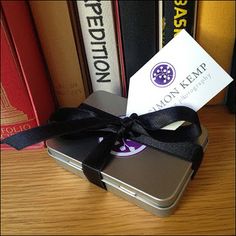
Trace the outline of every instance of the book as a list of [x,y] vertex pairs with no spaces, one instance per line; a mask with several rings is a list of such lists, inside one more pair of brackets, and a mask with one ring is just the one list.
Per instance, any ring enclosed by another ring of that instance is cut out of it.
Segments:
[[[20,131],[28,129],[37,125],[37,123],[33,109],[28,94],[26,86],[24,84],[23,76],[20,70],[20,66],[16,58],[12,43],[10,42],[9,33],[7,33],[6,29],[1,19],[1,139],[6,138]],[[6,145],[1,145],[1,149],[5,149]]]
[[236,80],[236,39],[235,41],[233,55],[231,66],[231,76],[234,80],[233,81],[228,87],[226,102],[226,104],[228,108],[231,113],[236,113]]
[[84,86],[87,86],[82,82],[86,79],[82,77],[81,68],[73,33],[68,6],[66,1],[30,1],[30,6],[42,48],[48,67],[57,99],[59,106],[75,107],[84,101],[86,94]]
[[[235,37],[235,1],[199,1],[198,4],[197,29],[196,30],[196,39],[201,46],[219,63],[226,72],[230,73],[231,63],[233,52],[234,43]],[[211,100],[208,104],[221,104],[225,103],[226,89],[225,89]]]
[[[46,123],[49,117],[54,110],[54,103],[52,94],[50,90],[47,72],[42,55],[39,48],[28,6],[25,1],[2,1],[1,4],[2,11],[1,18],[1,139],[8,137],[18,132]],[[29,148],[36,148],[41,147],[45,144],[41,143],[33,146]],[[0,149],[8,149],[9,147],[3,144]]]
[[86,97],[92,93],[92,86],[86,58],[85,50],[84,45],[82,42],[82,33],[77,19],[79,18],[78,13],[76,1],[67,1],[72,26],[74,38],[76,46],[78,56],[80,64],[81,72],[84,85],[85,93]]
[[118,53],[120,68],[120,72],[122,87],[122,93],[123,97],[127,97],[128,91],[126,79],[125,69],[124,54],[123,46],[122,41],[121,24],[120,20],[119,11],[118,1],[116,0],[117,1],[113,1],[114,22],[115,24],[116,31],[117,45],[118,49]]
[[163,40],[164,42],[163,35],[164,25],[163,10],[163,2],[162,0],[158,0],[158,52],[163,46]]
[[161,48],[165,46],[173,37],[183,29],[185,29],[189,34],[195,38],[196,27],[197,5],[197,1],[195,0],[168,0],[164,1],[160,1],[162,2],[162,12],[163,22],[161,22],[160,27],[163,27],[162,34],[161,42],[162,42]]
[[116,0],[115,9],[117,18],[119,17],[122,42],[124,59],[125,74],[127,86],[127,90],[128,89],[130,77],[142,67],[149,59],[156,54],[158,46],[158,32],[157,28],[158,22],[158,10],[157,1],[120,1]]
[[93,91],[102,90],[113,93],[118,95],[122,95],[122,90],[117,46],[117,42],[115,33],[115,29],[113,17],[112,2],[110,1],[77,1],[77,6],[79,18],[78,19],[82,33],[83,41],[85,49],[90,75]]

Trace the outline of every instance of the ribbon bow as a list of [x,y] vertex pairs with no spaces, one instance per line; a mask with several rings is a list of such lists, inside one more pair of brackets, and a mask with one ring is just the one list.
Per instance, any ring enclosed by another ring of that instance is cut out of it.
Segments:
[[[174,155],[182,159],[192,162],[192,168],[195,174],[199,168],[203,155],[203,150],[201,146],[195,143],[197,138],[201,135],[201,128],[197,113],[190,108],[181,106],[165,109],[142,115],[133,114],[129,117],[123,119],[115,116],[83,103],[79,108],[62,108],[56,111],[51,117],[47,125],[36,127],[16,134],[1,141],[1,142],[9,145],[19,150],[27,146],[52,138],[60,136],[67,138],[79,139],[93,135],[104,138],[90,153],[82,163],[83,170],[87,178],[92,182],[101,187],[105,188],[101,178],[100,172],[108,163],[111,158],[110,152],[115,142],[124,138],[133,140],[143,144]],[[181,126],[175,130],[160,129],[176,121],[186,121],[190,124]]]

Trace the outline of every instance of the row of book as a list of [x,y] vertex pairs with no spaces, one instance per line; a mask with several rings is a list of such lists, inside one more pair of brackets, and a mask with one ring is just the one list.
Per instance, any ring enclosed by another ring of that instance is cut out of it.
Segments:
[[[92,91],[103,90],[127,97],[130,77],[164,46],[182,29],[186,29],[226,71],[230,71],[235,33],[234,28],[234,1],[203,1],[189,0],[159,1],[155,0],[123,1],[116,0],[112,1],[86,0],[82,1],[1,1],[1,139],[23,130],[45,123],[56,107],[77,107]],[[226,90],[213,99],[210,104],[223,103]],[[41,147],[43,143],[33,147]],[[1,149],[7,148],[1,145]]]

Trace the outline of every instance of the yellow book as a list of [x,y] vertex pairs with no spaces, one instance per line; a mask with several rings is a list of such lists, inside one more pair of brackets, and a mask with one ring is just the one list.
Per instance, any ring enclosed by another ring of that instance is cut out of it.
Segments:
[[[225,70],[229,73],[230,71],[233,52],[234,43],[235,37],[235,1],[198,1],[198,9],[197,32],[196,39],[199,43],[218,63]],[[224,101],[226,90],[224,90],[211,100],[208,104],[222,104]]]
[[78,57],[75,43],[73,33],[67,2],[65,1],[30,1],[30,6],[42,48],[48,67],[59,106],[76,107],[85,99],[85,91]]

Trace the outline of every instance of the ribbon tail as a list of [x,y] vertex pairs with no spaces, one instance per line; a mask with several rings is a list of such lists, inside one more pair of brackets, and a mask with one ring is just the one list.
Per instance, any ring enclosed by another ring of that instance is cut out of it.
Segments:
[[27,130],[21,132],[13,135],[9,137],[2,140],[1,139],[1,144],[7,144],[14,148],[18,150],[20,150],[26,147],[40,142],[50,138],[53,137],[55,137],[57,132],[54,130],[56,127],[56,125],[52,123],[44,126],[37,127]]
[[95,149],[90,153],[82,163],[82,168],[84,173],[88,180],[96,185],[105,189],[106,189],[105,183],[103,182],[102,181],[102,177],[101,172],[105,167],[111,159],[111,155],[110,152],[116,141],[118,137],[117,133],[110,133],[110,134],[104,137],[101,143],[99,143]]
[[90,118],[86,120],[80,120],[79,122],[76,120],[70,120],[72,121],[49,123],[49,124],[37,127],[27,130],[21,132],[11,136],[2,140],[1,139],[1,144],[7,144],[13,147],[18,150],[20,150],[26,147],[55,137],[64,135],[68,134],[72,134],[76,132],[81,132],[85,131],[89,129],[98,128],[96,127],[104,126],[104,122],[97,123],[99,121],[95,118]]

